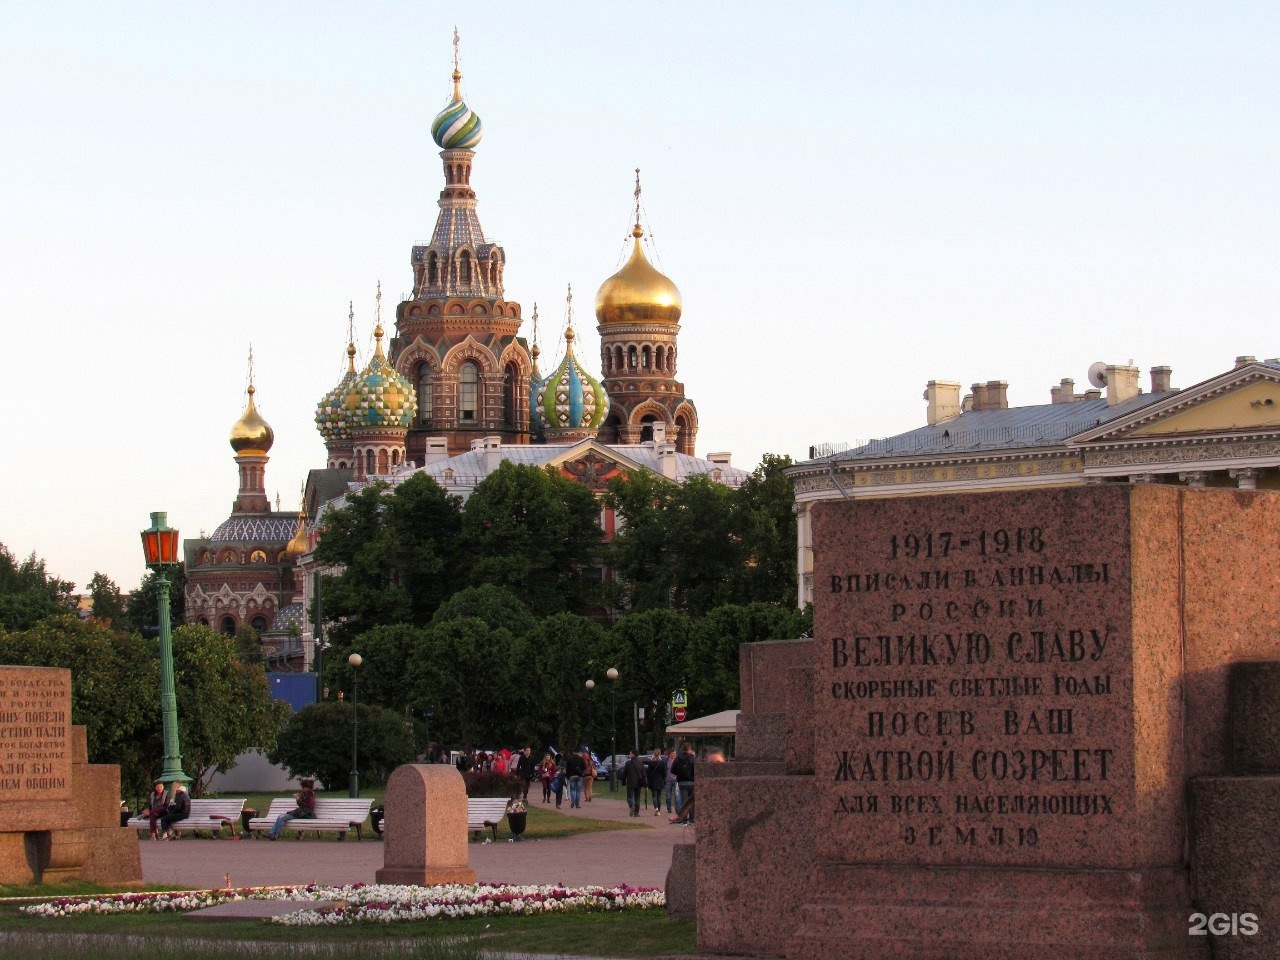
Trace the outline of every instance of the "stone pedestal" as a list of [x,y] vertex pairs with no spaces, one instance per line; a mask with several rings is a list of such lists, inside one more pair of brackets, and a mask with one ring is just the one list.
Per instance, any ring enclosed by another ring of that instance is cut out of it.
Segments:
[[668,915],[674,918],[693,919],[696,915],[696,872],[695,845],[691,843],[680,843],[672,847],[672,862],[665,879],[664,890]]
[[398,767],[389,778],[385,797],[384,840],[384,867],[376,871],[376,882],[427,885],[453,883],[471,884],[476,880],[475,871],[469,867],[467,837],[467,795],[461,774],[449,764],[412,764]]

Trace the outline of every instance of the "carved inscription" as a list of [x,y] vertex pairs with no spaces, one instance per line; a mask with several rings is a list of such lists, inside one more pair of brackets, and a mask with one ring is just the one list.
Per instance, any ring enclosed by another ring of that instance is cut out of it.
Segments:
[[1127,627],[1113,598],[1122,594],[1129,574],[1115,558],[1092,555],[1088,539],[1046,523],[923,525],[899,522],[911,513],[898,509],[844,556],[815,575],[823,649],[819,713],[830,720],[817,770],[830,783],[829,812],[864,852],[931,860],[1035,861],[1051,847],[1055,856],[1067,855],[1086,831],[1098,831],[1129,809],[1132,756],[1124,738],[1131,727]]
[[0,802],[63,799],[70,795],[71,758],[70,751],[71,695],[69,671],[56,669],[0,667]]

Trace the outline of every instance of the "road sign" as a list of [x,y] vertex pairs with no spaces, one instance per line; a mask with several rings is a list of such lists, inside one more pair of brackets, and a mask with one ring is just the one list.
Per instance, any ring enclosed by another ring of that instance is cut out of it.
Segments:
[[675,708],[687,708],[689,704],[687,690],[683,689],[676,689],[672,695],[672,706]]
[[676,707],[674,711],[674,718],[677,723],[683,722],[687,716],[685,707]]

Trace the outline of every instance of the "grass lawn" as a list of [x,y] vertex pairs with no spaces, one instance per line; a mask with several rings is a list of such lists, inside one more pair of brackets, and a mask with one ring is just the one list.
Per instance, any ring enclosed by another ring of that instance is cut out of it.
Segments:
[[[12,903],[0,905],[0,954],[15,958],[29,956],[61,960],[91,955],[96,960],[167,960],[171,957],[204,960],[249,951],[246,942],[253,941],[252,956],[269,958],[315,956],[317,943],[327,945],[323,957],[351,958],[387,955],[445,960],[474,959],[480,950],[570,954],[584,956],[646,957],[697,952],[694,922],[670,920],[663,910],[435,920],[387,925],[368,924],[345,927],[285,927],[261,921],[199,923],[174,914],[78,916],[53,920],[24,917]],[[259,944],[279,945],[259,950]]]

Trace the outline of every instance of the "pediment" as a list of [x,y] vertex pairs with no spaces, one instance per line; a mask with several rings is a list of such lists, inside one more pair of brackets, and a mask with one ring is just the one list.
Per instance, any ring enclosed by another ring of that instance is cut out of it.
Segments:
[[1280,430],[1280,370],[1267,365],[1251,364],[1210,379],[1113,421],[1072,438],[1071,445],[1140,440],[1168,440],[1206,436],[1226,436]]
[[596,492],[603,491],[614,477],[628,475],[634,471],[646,469],[641,465],[593,439],[588,439],[575,444],[562,454],[551,460],[549,464],[571,479]]

